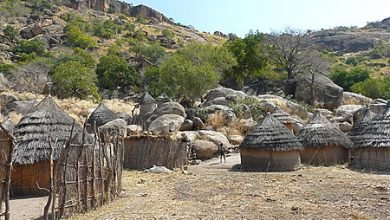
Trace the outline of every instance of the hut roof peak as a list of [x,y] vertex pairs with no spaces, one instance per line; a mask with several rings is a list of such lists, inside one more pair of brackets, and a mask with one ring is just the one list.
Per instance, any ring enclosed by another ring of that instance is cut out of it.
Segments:
[[275,107],[272,113],[272,116],[277,119],[277,120],[283,124],[293,124],[297,122],[297,120],[292,117],[290,117],[292,116],[280,108],[279,107]]
[[156,103],[157,103],[155,99],[147,92],[143,95],[143,96],[141,100],[141,104]]
[[313,117],[302,129],[298,134],[298,138],[302,144],[306,147],[321,147],[335,145],[340,145],[347,148],[351,147],[352,143],[350,139],[334,125],[330,121],[323,117],[319,111],[315,111]]
[[266,114],[268,115],[257,125],[251,133],[246,136],[240,146],[240,148],[246,148],[267,149],[277,151],[282,151],[297,150],[302,149],[302,145],[289,129],[288,129],[270,114]]

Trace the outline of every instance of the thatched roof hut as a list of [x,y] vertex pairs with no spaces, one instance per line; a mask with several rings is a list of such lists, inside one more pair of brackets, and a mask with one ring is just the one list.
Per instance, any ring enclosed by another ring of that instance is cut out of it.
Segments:
[[100,103],[92,113],[89,117],[87,121],[88,126],[87,129],[88,132],[93,133],[94,131],[94,126],[96,123],[96,128],[97,128],[117,118],[117,114],[115,113],[102,103]]
[[381,114],[379,114],[371,120],[369,119],[373,116],[367,115],[366,114],[360,124],[356,125],[352,132],[351,131],[350,137],[354,144],[353,148],[351,150],[351,154],[353,155],[352,162],[352,166],[359,168],[368,169],[383,170],[390,171],[390,100],[387,104],[386,110]]
[[[42,100],[39,104],[32,108],[31,112],[25,115],[16,126],[14,133],[15,141],[13,156],[14,167],[12,177],[12,188],[14,193],[27,195],[43,193],[37,189],[37,183],[42,187],[47,187],[49,183],[48,175],[49,171],[50,147],[48,142],[51,138],[54,151],[54,160],[58,158],[65,144],[69,139],[74,120],[70,116],[63,112],[50,96]],[[74,134],[82,131],[81,127],[75,123],[74,130]]]
[[146,104],[157,103],[155,99],[147,92],[142,96],[140,103],[141,105]]
[[286,126],[289,130],[293,131],[293,124],[297,123],[297,120],[292,117],[286,112],[280,108],[276,106],[272,113],[272,116],[276,119],[281,123]]
[[354,124],[350,132],[349,131],[349,136],[351,137],[355,137],[361,135],[360,132],[362,132],[364,127],[374,118],[375,118],[376,114],[370,110],[371,109],[367,107],[364,111],[363,116],[361,119]]
[[269,171],[280,171],[295,170],[299,168],[301,164],[299,152],[303,147],[297,138],[282,124],[271,115],[269,113],[254,129],[251,133],[246,136],[240,145],[241,163],[243,169],[246,170]]
[[150,115],[156,108],[157,107],[157,103],[155,99],[147,92],[146,92],[141,99],[140,104],[140,115],[141,115],[143,120],[146,120]]
[[311,121],[306,124],[302,129],[298,135],[298,138],[303,145],[304,149],[300,151],[302,163],[318,165],[330,165],[347,162],[349,159],[348,150],[353,144],[347,136],[334,125],[321,115],[319,111],[316,111]]
[[170,97],[164,92],[156,98],[156,100],[159,106],[164,103],[169,102],[171,102],[172,101]]

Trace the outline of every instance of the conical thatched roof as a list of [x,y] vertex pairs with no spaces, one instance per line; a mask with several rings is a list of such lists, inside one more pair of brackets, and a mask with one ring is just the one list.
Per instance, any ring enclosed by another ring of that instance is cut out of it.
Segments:
[[342,146],[346,148],[350,148],[353,144],[347,135],[346,135],[330,122],[324,117],[322,117],[319,111],[316,111],[311,121],[306,124],[299,133],[298,136],[299,141],[303,144],[304,147],[322,147],[329,146],[333,145]]
[[116,113],[115,113],[107,107],[102,103],[97,106],[97,107],[88,118],[87,122],[93,129],[95,122],[97,127],[101,126],[108,122],[116,119],[117,117]]
[[291,117],[288,113],[284,111],[280,108],[276,106],[272,114],[273,117],[283,124],[293,124],[297,122],[294,118]]
[[164,92],[165,93],[163,93],[156,98],[156,101],[160,103],[172,102],[170,101],[172,101],[168,95]]
[[370,108],[366,107],[364,111],[364,114],[360,121],[357,121],[352,128],[349,134],[350,137],[355,136],[361,135],[359,133],[376,115],[376,114],[371,111]]
[[155,99],[147,92],[146,92],[141,99],[140,103],[141,105],[144,104],[157,103]]
[[354,144],[354,147],[358,148],[361,147],[390,147],[390,100],[387,104],[386,110],[381,114],[380,114],[375,117],[364,126],[360,126],[354,130],[354,133],[350,137]]
[[282,124],[269,113],[254,129],[251,133],[246,136],[243,141],[240,145],[240,148],[266,149],[274,151],[281,151],[298,150],[303,148],[301,143],[299,141],[291,132],[291,131]]
[[[48,141],[50,137],[58,142],[53,144],[54,150],[54,158],[57,159],[66,142],[69,140],[71,130],[74,119],[61,110],[51,97],[49,96],[44,99],[36,106],[32,108],[31,112],[25,115],[16,126],[14,133],[15,138],[15,143],[13,155],[13,162],[19,164],[32,164],[41,161],[49,160],[50,154]],[[75,123],[74,133],[81,132],[81,127]]]

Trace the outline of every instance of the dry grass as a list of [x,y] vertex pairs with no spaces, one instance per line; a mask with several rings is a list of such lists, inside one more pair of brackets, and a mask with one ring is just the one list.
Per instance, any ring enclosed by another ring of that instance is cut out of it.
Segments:
[[218,112],[211,114],[210,115],[207,119],[206,124],[206,126],[210,126],[214,128],[216,130],[226,125],[226,122],[225,117],[223,112],[219,111]]
[[[277,173],[267,173],[233,172],[219,165],[219,161],[214,161],[211,165],[191,166],[187,175],[177,172],[170,174],[154,174],[135,171],[125,171],[123,176],[124,192],[123,198],[116,201],[105,207],[90,213],[73,217],[73,219],[386,219],[390,214],[390,190],[388,174],[381,175],[369,173],[361,173],[352,171],[342,166],[332,167],[310,167],[293,172]],[[227,157],[227,161],[232,160],[232,157]]]
[[[87,118],[93,111],[97,106],[98,104],[93,102],[92,100],[81,100],[76,98],[60,99],[53,97],[55,101],[59,106],[63,110],[73,118],[80,124],[84,123]],[[134,103],[121,100],[117,99],[111,100],[103,100],[102,102],[110,109],[115,112],[131,113],[134,107]],[[37,100],[36,104],[46,96],[40,95],[29,93],[21,93],[9,92],[8,94],[16,96],[20,100]],[[16,124],[18,123],[22,116],[15,113],[11,113],[8,117],[10,117],[12,121]]]

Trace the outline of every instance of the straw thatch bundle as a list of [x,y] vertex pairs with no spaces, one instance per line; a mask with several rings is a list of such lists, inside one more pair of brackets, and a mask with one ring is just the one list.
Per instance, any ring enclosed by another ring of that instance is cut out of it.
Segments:
[[[42,161],[49,160],[50,155],[49,152],[49,146],[48,142],[50,138],[57,143],[53,143],[54,153],[54,158],[57,159],[66,142],[69,140],[72,126],[74,119],[61,110],[51,97],[49,96],[41,101],[38,105],[32,108],[31,112],[25,115],[16,126],[14,133],[16,139],[14,148],[13,157],[14,163],[23,165],[27,164],[31,164]],[[76,124],[74,128],[74,133],[81,132],[82,130],[80,126]]]
[[362,132],[364,127],[368,125],[368,123],[377,115],[371,111],[369,107],[365,108],[363,116],[360,121],[356,122],[352,128],[349,134],[349,135],[351,138],[354,137],[361,135],[360,132]]
[[353,144],[349,138],[335,126],[319,113],[321,112],[316,111],[311,121],[304,126],[298,135],[299,141],[305,146],[315,147],[336,146],[342,146],[346,148],[350,148]]
[[252,132],[245,137],[243,141],[240,145],[240,148],[265,149],[264,150],[268,149],[274,151],[281,151],[298,150],[303,148],[302,145],[296,137],[282,124],[271,115],[269,113],[263,120],[263,121],[256,126]]
[[288,114],[288,113],[284,111],[280,108],[276,106],[272,113],[272,116],[276,119],[283,124],[293,124],[297,122],[296,119],[295,119]]
[[96,122],[96,126],[99,127],[102,125],[106,124],[108,122],[113,120],[117,118],[117,115],[111,110],[102,103],[100,103],[88,118],[87,123],[93,127]]
[[385,110],[384,113],[380,114],[375,117],[364,126],[364,125],[354,129],[354,131],[351,136],[351,140],[353,141],[355,148],[368,147],[380,148],[383,147],[390,147],[390,101],[389,101]]

